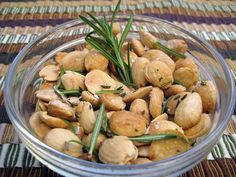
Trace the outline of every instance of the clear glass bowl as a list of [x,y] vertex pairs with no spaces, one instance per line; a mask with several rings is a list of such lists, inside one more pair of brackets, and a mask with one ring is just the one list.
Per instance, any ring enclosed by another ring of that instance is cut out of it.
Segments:
[[[196,62],[201,71],[201,77],[204,79],[211,79],[215,84],[218,90],[218,101],[216,111],[212,114],[213,124],[212,130],[207,136],[203,138],[192,148],[188,151],[163,161],[140,165],[128,165],[124,166],[101,164],[86,161],[72,157],[57,151],[48,146],[38,139],[29,127],[28,121],[30,114],[34,111],[35,101],[34,93],[41,81],[38,77],[38,73],[45,63],[53,57],[58,51],[70,51],[76,48],[82,48],[85,42],[84,37],[90,31],[89,27],[79,20],[74,20],[56,27],[48,31],[26,46],[17,56],[10,68],[7,76],[4,91],[5,105],[9,116],[22,141],[30,152],[41,162],[53,170],[63,175],[80,176],[161,176],[176,176],[181,174],[190,169],[206,157],[222,134],[230,119],[234,106],[234,84],[228,68],[221,55],[211,46],[206,41],[201,39],[189,32],[169,22],[160,19],[144,16],[136,16],[128,38],[138,38],[138,30],[142,29],[151,32],[158,37],[166,40],[175,38],[180,39],[184,39],[188,45],[188,55],[196,59]],[[129,16],[120,16],[116,19],[122,24],[126,24]]]

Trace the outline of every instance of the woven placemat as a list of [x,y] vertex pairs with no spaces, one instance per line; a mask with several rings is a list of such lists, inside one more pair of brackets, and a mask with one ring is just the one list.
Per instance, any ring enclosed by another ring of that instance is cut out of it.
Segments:
[[[21,142],[8,117],[4,106],[2,90],[4,85],[5,75],[11,63],[20,50],[28,43],[36,38],[40,34],[57,25],[77,18],[80,13],[91,12],[97,14],[110,14],[114,9],[116,0],[103,0],[97,1],[93,0],[85,1],[29,1],[25,0],[23,1],[13,0],[10,2],[6,0],[2,0],[0,4],[0,176],[8,176],[37,177],[41,176],[43,177],[60,176],[38,162],[27,150]],[[131,12],[135,14],[143,14],[156,17],[170,21],[188,30],[205,39],[217,49],[227,61],[230,67],[235,68],[236,50],[236,1],[208,0],[199,0],[197,1],[191,0],[130,0],[122,3],[120,13],[125,14]],[[182,176],[195,176],[200,177],[207,176],[229,176],[236,177],[236,117],[234,114],[223,135],[212,151],[204,161]]]

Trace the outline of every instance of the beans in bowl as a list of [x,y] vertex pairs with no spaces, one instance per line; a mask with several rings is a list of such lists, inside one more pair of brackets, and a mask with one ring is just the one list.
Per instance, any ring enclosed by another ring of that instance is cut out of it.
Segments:
[[[126,39],[130,27],[132,23],[132,16],[123,31],[119,23],[108,24],[105,18],[96,25],[92,23],[86,18],[81,16],[82,20],[92,27],[94,31],[86,36],[87,46],[82,50],[76,50],[69,52],[60,52],[40,70],[39,76],[44,80],[35,94],[37,100],[35,112],[31,116],[29,120],[30,125],[35,134],[44,142],[52,148],[74,157],[99,163],[124,165],[129,164],[140,164],[163,160],[186,151],[193,146],[197,139],[205,135],[210,131],[212,124],[210,113],[214,112],[217,100],[217,93],[213,82],[209,80],[200,80],[200,71],[192,58],[186,56],[188,46],[184,40],[178,39],[173,39],[166,41],[158,39],[150,33],[145,31],[139,31],[139,39]],[[97,19],[89,13],[91,18]]]

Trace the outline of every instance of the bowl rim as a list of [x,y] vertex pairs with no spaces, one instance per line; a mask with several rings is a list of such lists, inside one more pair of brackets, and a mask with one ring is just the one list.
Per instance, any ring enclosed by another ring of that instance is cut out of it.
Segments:
[[[231,92],[227,94],[233,95],[228,102],[229,106],[224,117],[228,121],[225,121],[216,127],[213,131],[209,133],[207,137],[200,143],[187,151],[180,154],[158,162],[153,162],[145,164],[131,165],[124,165],[124,166],[109,164],[101,164],[84,160],[67,155],[52,148],[41,141],[24,128],[23,129],[24,125],[20,123],[17,119],[20,119],[12,101],[11,96],[11,79],[14,75],[18,64],[32,46],[48,35],[53,32],[64,28],[68,28],[84,22],[78,19],[72,20],[54,27],[51,29],[40,35],[34,40],[27,44],[19,53],[15,58],[10,67],[6,76],[6,79],[4,87],[4,100],[6,109],[10,119],[14,126],[18,127],[16,130],[21,132],[28,140],[32,141],[35,145],[39,145],[41,149],[42,148],[57,156],[62,157],[68,158],[73,161],[78,163],[78,165],[82,165],[90,167],[96,166],[98,168],[104,168],[104,167],[115,170],[136,169],[155,166],[160,165],[172,163],[180,160],[187,157],[187,155],[192,154],[195,156],[199,155],[207,144],[211,141],[218,138],[223,132],[227,125],[234,108],[234,101],[235,95],[234,90],[235,90],[233,78],[227,65],[220,53],[214,48],[204,39],[200,38],[191,32],[171,22],[161,19],[154,17],[143,15],[135,15],[133,19],[149,21],[153,23],[153,21],[158,21],[162,23],[165,23],[188,35],[192,38],[206,47],[210,50],[212,54],[219,61],[225,73],[227,82],[231,84],[228,86],[230,91]],[[124,18],[126,19],[130,17],[127,15],[117,15],[117,19]],[[99,18],[103,18],[100,15]]]

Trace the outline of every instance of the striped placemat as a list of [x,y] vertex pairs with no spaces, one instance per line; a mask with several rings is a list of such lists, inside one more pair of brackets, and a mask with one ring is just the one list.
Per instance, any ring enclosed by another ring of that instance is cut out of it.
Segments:
[[[115,6],[116,0],[88,0],[78,1],[72,0],[62,1],[64,0],[45,1],[11,0],[10,2],[6,0],[2,0],[0,4],[0,176],[4,177],[8,176],[37,177],[41,176],[43,177],[60,176],[37,161],[27,150],[21,142],[8,117],[4,105],[2,91],[4,84],[6,73],[11,63],[20,50],[28,43],[33,40],[42,33],[58,25],[73,19],[77,19],[79,14],[87,12],[91,12],[97,14],[110,14]],[[170,21],[188,30],[205,39],[217,49],[227,61],[231,68],[235,67],[236,61],[236,1],[211,0],[131,0],[122,2],[120,14],[132,13],[137,14],[143,14],[156,17]],[[198,177],[219,176],[236,177],[236,117],[234,114],[223,135],[210,153],[204,161],[182,176],[196,176]]]

